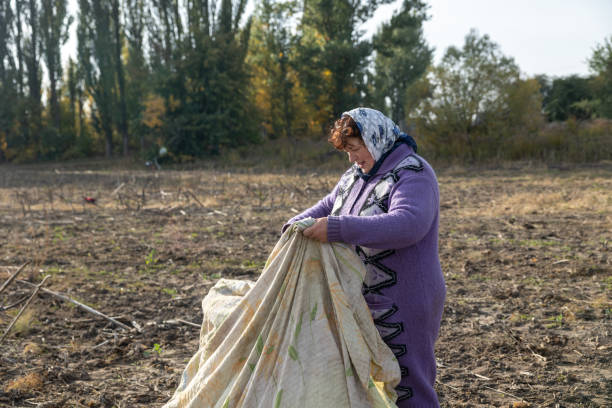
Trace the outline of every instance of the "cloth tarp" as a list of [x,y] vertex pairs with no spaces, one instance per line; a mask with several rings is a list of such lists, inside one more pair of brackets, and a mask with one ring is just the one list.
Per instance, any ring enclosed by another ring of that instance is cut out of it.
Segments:
[[400,368],[393,354],[380,337],[361,292],[365,269],[362,262],[351,247],[341,243],[323,244],[304,237],[300,232],[315,221],[310,219],[295,224],[284,233],[272,251],[260,277],[254,285],[248,282],[222,281],[203,299],[204,321],[202,325],[199,349],[189,362],[182,375],[178,388],[164,408],[297,407],[311,408],[332,407],[358,407],[393,408],[396,396],[394,390],[400,379]]

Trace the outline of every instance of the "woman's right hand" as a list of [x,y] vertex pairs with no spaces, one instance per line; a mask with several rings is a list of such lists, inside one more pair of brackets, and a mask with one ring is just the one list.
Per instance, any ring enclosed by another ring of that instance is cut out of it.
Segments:
[[303,231],[303,235],[308,238],[310,238],[318,241],[324,243],[328,242],[327,237],[327,217],[323,217],[316,220],[315,224],[308,228]]

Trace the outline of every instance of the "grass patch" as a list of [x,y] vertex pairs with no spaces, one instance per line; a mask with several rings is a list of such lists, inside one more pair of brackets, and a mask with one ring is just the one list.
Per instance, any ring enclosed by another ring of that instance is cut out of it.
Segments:
[[556,315],[548,318],[547,321],[551,322],[547,324],[546,323],[545,327],[550,328],[555,328],[562,327],[564,322],[564,317],[563,313],[560,313]]
[[[28,334],[33,330],[35,326],[39,325],[40,323],[36,318],[37,311],[31,309],[26,309],[23,313],[15,323],[11,331],[12,334],[16,336],[24,336]],[[18,310],[13,310],[8,313],[14,317],[18,314]]]
[[520,322],[531,321],[535,318],[532,315],[523,313],[515,312],[514,312],[510,315],[509,320],[513,322]]
[[526,240],[510,240],[511,243],[515,245],[538,248],[556,246],[560,245],[560,242],[556,241],[540,239],[528,239]]
[[173,288],[162,288],[161,291],[166,294],[173,297],[177,295],[177,290]]

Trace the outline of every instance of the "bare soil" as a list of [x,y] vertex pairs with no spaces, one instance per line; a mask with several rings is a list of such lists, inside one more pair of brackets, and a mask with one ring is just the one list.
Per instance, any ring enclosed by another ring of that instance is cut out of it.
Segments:
[[[198,346],[199,328],[188,324],[201,322],[200,302],[210,287],[221,277],[256,280],[285,220],[318,200],[332,188],[340,174],[301,174],[229,173],[210,170],[145,172],[44,165],[0,167],[0,284],[26,261],[31,261],[18,278],[37,283],[50,274],[45,287],[86,304],[133,328],[129,331],[41,291],[0,345],[0,407],[159,407],[171,396],[181,371]],[[450,169],[440,172],[441,200],[440,254],[449,290],[437,350],[438,367],[437,390],[443,407],[612,407],[612,348],[610,335],[612,319],[612,164],[589,168],[480,170]],[[3,308],[29,296],[32,288],[15,281],[0,296],[0,336],[23,304],[7,310]]]

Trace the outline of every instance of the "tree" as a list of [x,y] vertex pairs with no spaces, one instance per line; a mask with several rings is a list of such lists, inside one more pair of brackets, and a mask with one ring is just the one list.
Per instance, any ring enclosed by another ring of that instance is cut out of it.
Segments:
[[365,74],[372,48],[371,43],[362,39],[361,25],[371,17],[378,6],[390,2],[389,0],[303,0],[303,15],[299,28],[298,54],[295,65],[299,68],[300,80],[307,92],[309,101],[322,116],[318,118],[324,126],[333,118],[337,117],[343,112],[358,105],[365,90]]
[[24,59],[27,73],[28,97],[26,106],[27,112],[27,120],[26,125],[30,138],[27,143],[31,149],[33,156],[37,156],[41,149],[41,140],[40,136],[42,107],[41,102],[41,81],[40,52],[39,19],[38,15],[39,9],[37,0],[29,0],[27,12],[25,14],[25,21],[30,30],[30,36],[24,39]]
[[144,0],[126,0],[125,29],[127,44],[126,77],[126,98],[129,132],[132,136],[138,138],[141,152],[145,150],[145,138],[146,132],[142,120],[142,115],[144,111],[144,104],[147,93],[153,91],[148,83],[150,77],[144,54],[144,39],[146,24],[146,12]]
[[592,81],[592,84],[596,100],[596,105],[597,113],[603,117],[612,118],[612,36],[609,36],[602,44],[598,44],[594,50],[593,54],[589,60],[589,66],[591,70],[595,75]]
[[590,84],[590,80],[576,75],[570,75],[570,76],[553,79],[549,90],[543,101],[543,107],[549,121],[564,121],[571,117],[581,120],[587,119],[591,117],[591,109],[585,109],[585,104],[580,102],[589,101],[593,99],[593,95]]
[[[373,38],[373,45],[376,52],[374,81],[375,93],[375,105],[383,111],[387,111],[394,122],[405,128],[406,113],[405,115],[406,94],[411,84],[424,74],[427,68],[431,64],[433,49],[427,46],[423,33],[423,22],[428,19],[426,12],[427,6],[422,0],[404,0],[400,11],[394,15],[388,23],[383,24]],[[387,107],[386,101],[387,97],[391,104]]]
[[9,45],[11,43],[12,37],[11,28],[13,24],[14,14],[10,2],[0,2],[0,86],[4,88],[4,87],[8,86],[8,72],[14,64],[13,57],[10,52]]
[[19,95],[22,96],[24,95],[24,61],[23,44],[22,46],[23,39],[22,24],[23,8],[25,4],[25,0],[15,0],[15,12],[16,14],[14,42],[17,54],[17,78],[19,90]]
[[68,96],[69,106],[68,110],[69,116],[69,122],[72,129],[75,134],[77,134],[76,130],[77,124],[77,114],[76,109],[78,97],[78,89],[79,85],[77,67],[73,59],[70,57],[68,61],[68,65],[66,85],[68,92]]
[[[496,44],[486,35],[480,37],[475,30],[471,30],[466,37],[462,48],[450,47],[446,51],[440,64],[433,68],[428,80],[430,88],[430,96],[424,100],[413,117],[424,134],[426,143],[432,150],[443,156],[457,156],[472,160],[503,156],[506,143],[518,129],[535,129],[527,123],[537,123],[541,108],[539,91],[536,82],[525,82],[520,79],[519,69],[513,59],[503,55]],[[513,109],[522,105],[530,107],[519,115],[514,114]],[[517,88],[521,86],[525,87],[518,93]]]
[[4,95],[0,100],[0,162],[7,159],[6,155],[8,148],[7,138],[10,140],[15,118],[15,111],[14,106],[10,101],[14,101],[17,96],[17,90],[14,81],[15,72],[13,56],[9,47],[12,41],[11,28],[13,24],[14,14],[10,2],[0,2],[0,95]]
[[[174,24],[166,25],[165,20],[179,21],[185,13],[159,9],[151,13],[154,19],[161,21],[162,31],[151,37],[152,55],[152,68],[158,94],[166,100],[164,130],[167,135],[167,146],[171,153],[200,156],[210,154],[218,154],[223,147],[238,145],[253,139],[255,134],[252,110],[249,78],[245,63],[251,27],[251,19],[241,28],[240,23],[244,13],[246,1],[240,0],[234,5],[231,0],[221,0],[220,4],[204,2],[189,3],[186,12],[186,20],[193,31],[186,34]],[[164,5],[161,0],[157,0],[160,6]],[[195,7],[201,3],[202,9]]]
[[42,0],[41,6],[40,25],[40,30],[42,45],[42,51],[45,61],[48,75],[50,92],[49,103],[53,126],[57,132],[60,132],[60,109],[58,93],[58,82],[62,77],[61,47],[68,40],[69,28],[73,20],[73,18],[67,14],[67,0]]
[[113,24],[114,31],[113,35],[115,56],[114,60],[115,64],[115,71],[117,82],[118,115],[117,126],[122,137],[123,155],[126,156],[128,155],[129,140],[127,110],[125,88],[125,78],[122,57],[123,38],[119,10],[119,0],[112,0],[111,5],[111,17]]
[[113,149],[114,109],[116,97],[115,67],[115,47],[113,33],[113,21],[111,17],[111,5],[108,0],[80,0],[79,24],[77,29],[78,39],[78,52],[80,65],[83,70],[84,81],[88,92],[92,95],[94,102],[91,112],[95,127],[103,132],[105,140],[105,153],[108,158],[113,155]]
[[257,18],[251,39],[249,57],[249,69],[252,73],[255,92],[256,104],[262,124],[268,137],[290,139],[294,145],[299,118],[296,113],[300,91],[295,70],[292,66],[295,55],[295,37],[291,30],[291,16],[296,13],[297,5],[295,1],[280,1],[262,0],[257,9]]

